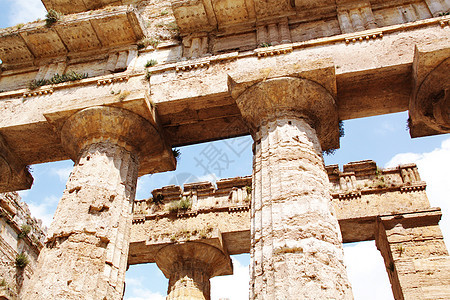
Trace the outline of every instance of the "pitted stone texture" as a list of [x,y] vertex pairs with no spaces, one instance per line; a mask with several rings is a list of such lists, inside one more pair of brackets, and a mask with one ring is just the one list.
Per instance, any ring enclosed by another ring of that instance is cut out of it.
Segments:
[[138,161],[135,155],[117,145],[106,142],[93,144],[85,148],[69,179],[68,183],[58,207],[48,234],[47,242],[39,257],[38,268],[23,299],[122,299],[124,285],[123,285],[127,262],[131,221],[132,203],[134,199],[138,168]]
[[285,117],[262,125],[257,134],[254,158],[251,236],[252,247],[250,272],[251,276],[250,299],[353,299],[343,260],[343,251],[339,226],[331,205],[328,179],[321,155],[321,148],[315,130],[302,118]]
[[159,146],[151,140],[156,131],[154,126],[140,116],[123,109],[108,107],[93,107],[79,111],[66,120],[61,127],[62,142],[66,149],[76,160],[76,164],[72,172],[48,233],[48,240],[39,257],[38,268],[23,299],[121,299],[123,295],[125,273],[127,265],[132,214],[132,206],[136,190],[140,155],[147,155],[156,152]]
[[19,190],[29,189],[33,182],[33,178],[30,173],[26,166],[20,161],[7,144],[4,138],[0,134],[0,193],[9,192]]
[[450,257],[446,248],[438,223],[442,214],[439,209],[420,212],[379,217],[377,224],[376,244],[384,259],[395,299],[450,299]]
[[178,299],[182,300],[189,299],[210,300],[210,284],[209,279],[215,276],[226,275],[231,275],[233,270],[230,258],[227,254],[215,247],[203,243],[193,242],[182,243],[172,244],[161,249],[156,256],[156,262],[158,266],[164,274],[169,280],[168,294],[167,299],[172,300]]

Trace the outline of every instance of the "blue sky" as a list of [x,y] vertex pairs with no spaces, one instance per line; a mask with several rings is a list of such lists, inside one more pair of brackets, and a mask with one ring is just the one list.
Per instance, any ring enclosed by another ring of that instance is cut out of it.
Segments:
[[[375,160],[380,167],[394,166],[400,163],[413,162],[417,163],[423,180],[428,182],[427,192],[432,206],[441,206],[444,215],[440,224],[446,238],[450,243],[450,205],[448,199],[450,192],[450,134],[416,139],[411,139],[406,128],[407,112],[389,115],[345,121],[345,135],[341,140],[341,148],[334,155],[325,157],[326,164],[337,164],[342,165],[349,162],[367,159]],[[234,139],[190,146],[181,148],[181,158],[176,171],[162,174],[147,175],[140,178],[138,184],[137,199],[148,198],[152,190],[169,184],[181,183],[188,178],[192,180],[212,180],[251,174],[251,138],[247,136]],[[392,299],[388,279],[380,256],[373,242],[345,245],[345,259],[356,299]],[[42,219],[47,226],[51,220],[73,164],[71,160],[31,166],[35,181],[31,190],[21,192],[24,201],[28,203],[33,214]],[[126,277],[127,285],[125,299],[131,300],[154,299],[164,299],[167,288],[167,281],[154,264],[131,266]],[[248,299],[248,273],[249,255],[233,256],[235,275],[212,279],[212,299],[225,298],[234,299]],[[0,27],[6,27],[44,17],[45,11],[39,0],[0,0]],[[220,151],[221,164],[206,164],[206,151]]]

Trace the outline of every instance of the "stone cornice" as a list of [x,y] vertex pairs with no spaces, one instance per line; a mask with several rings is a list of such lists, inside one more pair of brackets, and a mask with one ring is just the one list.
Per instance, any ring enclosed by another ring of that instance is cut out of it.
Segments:
[[60,20],[51,26],[45,26],[45,22],[28,23],[19,29],[6,28],[0,31],[0,58],[3,63],[3,67],[10,68],[27,67],[37,65],[39,60],[95,50],[103,51],[120,46],[135,43],[144,37],[141,21],[133,8],[124,6],[66,16],[62,16]]

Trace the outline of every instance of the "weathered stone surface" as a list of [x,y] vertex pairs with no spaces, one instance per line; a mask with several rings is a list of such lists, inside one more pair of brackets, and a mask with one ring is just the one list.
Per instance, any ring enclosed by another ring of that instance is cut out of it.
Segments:
[[146,155],[156,155],[161,148],[153,142],[158,143],[156,131],[148,121],[137,115],[122,109],[107,107],[96,107],[77,112],[64,121],[61,129],[61,136],[67,152],[75,158],[76,164],[67,184],[66,189],[59,204],[47,237],[46,246],[40,255],[38,269],[25,294],[25,299],[46,299],[53,298],[76,299],[121,299],[123,293],[125,272],[127,264],[131,221],[132,203],[134,199],[140,158]]
[[29,189],[33,182],[33,178],[30,173],[26,165],[21,162],[17,157],[9,148],[2,136],[0,134],[0,193],[15,191],[20,190]]
[[304,120],[286,117],[271,121],[261,126],[258,132],[261,140],[256,142],[254,161],[251,237],[251,299],[279,298],[290,299],[301,295],[306,298],[320,297],[352,299],[350,286],[347,280],[345,268],[343,264],[343,253],[338,223],[331,210],[329,191],[327,185],[327,179],[322,160],[320,146],[313,129]]
[[409,108],[410,112],[409,126],[412,137],[418,137],[446,133],[450,133],[450,81],[446,75],[450,67],[449,48],[443,48],[442,45],[433,45],[433,47],[429,47],[416,48],[414,62],[414,81],[415,89],[411,99]]
[[[5,172],[20,173],[22,182],[29,183],[23,170],[26,165],[71,158],[78,162],[73,182],[83,181],[83,189],[67,190],[62,202],[70,209],[79,202],[84,213],[82,226],[63,208],[59,209],[55,236],[62,235],[44,251],[68,251],[68,261],[77,260],[79,245],[92,250],[92,265],[83,260],[78,267],[97,276],[88,289],[95,293],[93,285],[112,281],[111,297],[120,295],[126,241],[119,235],[105,235],[99,223],[91,222],[94,214],[107,215],[128,206],[134,184],[126,183],[112,189],[100,187],[105,177],[126,173],[139,175],[174,169],[175,163],[170,147],[250,134],[255,137],[255,175],[262,175],[254,180],[253,215],[254,258],[263,264],[254,266],[257,293],[262,291],[274,299],[290,288],[275,289],[280,281],[272,274],[286,272],[296,281],[291,288],[304,282],[326,282],[321,286],[315,283],[305,294],[318,291],[325,297],[350,297],[345,278],[331,275],[342,271],[340,237],[329,199],[333,201],[346,241],[372,239],[376,216],[427,210],[424,186],[413,167],[375,173],[371,161],[350,165],[331,177],[334,191],[330,195],[319,151],[339,147],[337,121],[410,110],[412,137],[448,132],[448,102],[446,74],[449,44],[449,3],[443,0],[387,1],[322,0],[309,1],[214,0],[210,1],[44,0],[45,6],[68,13],[49,28],[38,21],[2,30],[0,34],[0,134],[3,140],[7,164],[0,164],[1,186],[12,185],[3,179]],[[159,226],[177,230],[194,219],[198,222],[189,228],[192,238],[219,249],[227,249],[227,243],[234,243],[236,253],[250,248],[248,229],[231,228],[248,216],[248,205],[240,205],[248,191],[242,186],[226,193],[231,199],[208,197],[206,203],[200,203],[204,196],[215,189],[207,183],[184,187],[195,209],[171,214],[155,210],[152,216],[137,216],[135,223],[147,232],[139,235],[137,251],[129,259],[135,263],[154,258],[157,250],[174,243]],[[89,114],[96,106],[104,106],[103,111],[119,109],[129,111],[140,126],[128,126],[129,117],[114,128],[108,122],[118,120],[113,115]],[[209,232],[206,238],[200,238],[199,220],[216,225],[227,215],[231,224]],[[72,71],[89,77],[75,82],[53,83],[43,81]],[[431,284],[420,291],[433,295],[445,295],[445,290]],[[122,251],[110,264],[95,256],[109,255],[118,249]],[[63,122],[73,122],[73,114],[89,116],[89,121],[75,121],[64,130]],[[311,252],[299,252],[295,245],[305,243],[312,240]],[[75,298],[80,296],[76,290],[77,278],[69,288],[62,282],[58,289],[71,289]],[[97,275],[106,266],[119,266],[117,273]],[[305,212],[313,216],[309,225],[293,219],[302,217]],[[147,236],[150,221],[158,217],[154,235]],[[430,254],[425,243],[417,242],[417,253]],[[424,261],[416,257],[419,265],[435,265],[443,260]],[[175,200],[179,189],[160,191]],[[118,226],[126,226],[130,215],[123,214]],[[327,261],[319,250],[334,254]],[[111,205],[108,197],[117,194],[118,200]],[[306,207],[305,211],[294,210],[299,202]],[[292,219],[283,207],[292,205]],[[110,252],[102,248],[107,236]],[[105,228],[114,223],[105,217]],[[145,147],[150,139],[157,147]],[[327,277],[337,277],[337,281],[327,282]],[[215,200],[224,205],[217,211]],[[182,241],[187,241],[189,234],[183,233]],[[131,168],[121,172],[128,161]],[[303,260],[310,264],[294,266]],[[308,200],[305,191],[315,196]],[[287,257],[297,257],[291,264]],[[301,277],[302,267],[308,276]],[[136,135],[123,135],[124,130]],[[332,263],[322,269],[323,262]]]
[[[230,80],[230,91],[237,103],[254,139],[253,180],[251,215],[251,234],[250,299],[291,299],[299,297],[312,298],[331,298],[352,299],[352,295],[343,262],[342,240],[337,219],[332,210],[327,174],[324,167],[320,138],[326,149],[336,146],[334,137],[338,136],[338,121],[334,98],[325,88],[314,81],[301,78],[281,77],[264,80],[249,87],[242,92],[242,85],[250,84],[243,80],[237,84]],[[328,77],[324,77],[320,82],[327,82]]]
[[[35,270],[37,259],[45,238],[45,229],[42,225],[42,222],[31,217],[27,204],[20,200],[20,196],[16,193],[5,193],[0,195],[0,280],[2,283],[0,287],[0,298],[13,300],[21,298],[23,287],[27,285],[31,276]],[[19,254],[25,255],[27,261],[23,266],[17,267],[16,260]]]
[[[144,37],[141,21],[135,10],[125,6],[76,15],[63,16],[52,26],[45,26],[45,22],[30,23],[18,30],[13,31],[6,29],[0,30],[0,52],[3,68],[27,67],[38,65],[40,61],[51,58],[102,49],[113,49],[118,47],[135,43]],[[61,76],[63,72],[59,72]]]
[[440,209],[421,212],[380,217],[377,223],[377,230],[376,243],[383,256],[392,287],[395,299],[448,299],[450,295],[450,261],[450,257],[444,243],[442,234],[438,225],[441,215]]
[[188,242],[186,243],[172,244],[160,249],[156,256],[156,262],[158,266],[164,274],[169,280],[168,295],[166,299],[199,299],[210,300],[210,284],[209,279],[216,276],[225,275],[231,275],[233,270],[230,257],[220,249],[207,244],[195,242]]

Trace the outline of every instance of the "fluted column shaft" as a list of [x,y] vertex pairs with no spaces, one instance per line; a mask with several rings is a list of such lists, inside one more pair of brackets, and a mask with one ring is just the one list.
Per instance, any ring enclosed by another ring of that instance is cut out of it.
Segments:
[[183,260],[175,262],[173,266],[173,272],[169,279],[169,283],[167,300],[174,300],[176,299],[183,300],[187,299],[192,300],[196,299],[203,300],[210,300],[210,273],[209,275],[210,266],[202,261],[190,259]]
[[343,261],[343,252],[339,227],[336,217],[332,212],[327,176],[321,154],[320,144],[314,129],[302,118],[286,117],[269,122],[261,127],[257,134],[260,140],[256,141],[254,155],[251,239],[252,247],[251,260],[251,299],[337,299],[352,298]]
[[59,203],[49,234],[49,240],[40,255],[41,259],[38,268],[39,279],[32,282],[36,285],[32,292],[27,294],[26,299],[121,299],[123,294],[123,284],[126,268],[131,220],[132,201],[134,200],[138,169],[138,161],[135,155],[120,147],[109,143],[97,143],[87,147],[81,155],[71,174],[62,198]]

